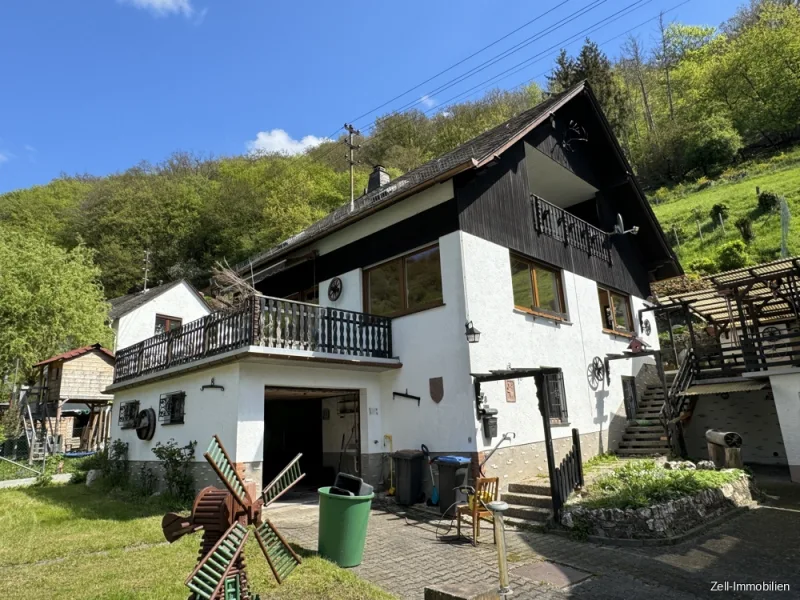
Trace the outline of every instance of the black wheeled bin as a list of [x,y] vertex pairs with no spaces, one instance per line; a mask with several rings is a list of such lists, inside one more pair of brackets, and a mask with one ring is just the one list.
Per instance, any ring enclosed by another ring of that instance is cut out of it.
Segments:
[[465,500],[464,494],[457,492],[457,488],[468,485],[470,458],[455,456],[442,456],[435,459],[438,468],[439,476],[439,500],[440,514],[447,516],[453,516],[455,513],[455,505],[457,500]]
[[393,460],[396,480],[396,489],[395,496],[397,504],[406,505],[410,505],[419,501],[422,494],[423,452],[418,450],[412,450],[400,450],[390,454]]

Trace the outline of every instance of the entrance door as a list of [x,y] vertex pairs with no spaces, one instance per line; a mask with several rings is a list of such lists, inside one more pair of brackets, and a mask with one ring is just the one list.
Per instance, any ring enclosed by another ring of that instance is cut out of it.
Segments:
[[631,376],[621,376],[626,414],[627,420],[635,420],[638,404],[636,395],[635,378]]

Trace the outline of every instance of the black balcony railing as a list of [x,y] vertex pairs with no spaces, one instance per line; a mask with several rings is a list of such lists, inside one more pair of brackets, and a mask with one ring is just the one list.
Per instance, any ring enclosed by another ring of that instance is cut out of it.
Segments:
[[249,298],[240,308],[216,312],[171,331],[160,334],[117,352],[115,363],[115,383],[247,346],[260,346],[279,349],[302,350],[363,357],[388,358],[392,357],[391,318],[263,296]]
[[547,235],[561,242],[566,246],[571,246],[586,253],[590,256],[595,256],[611,264],[611,246],[609,234],[535,195],[533,199],[535,226],[538,233]]

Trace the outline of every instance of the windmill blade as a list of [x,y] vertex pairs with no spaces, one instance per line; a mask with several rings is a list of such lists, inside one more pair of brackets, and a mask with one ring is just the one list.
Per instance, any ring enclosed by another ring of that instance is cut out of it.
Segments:
[[262,498],[263,506],[266,507],[275,501],[303,478],[305,474],[301,472],[299,461],[302,456],[300,452],[262,491]]
[[240,476],[237,472],[218,436],[214,435],[207,450],[203,455],[221,479],[223,483],[243,509],[247,509],[249,504],[247,500],[247,494],[244,483]]
[[300,558],[275,528],[269,520],[265,518],[262,524],[255,529],[256,538],[277,582],[282,583],[297,566],[302,562]]
[[167,541],[172,543],[184,535],[198,530],[202,527],[195,523],[191,516],[185,516],[171,512],[164,515],[162,519],[162,531]]
[[186,581],[186,585],[199,597],[205,600],[217,599],[230,571],[243,549],[249,533],[245,527],[237,522],[230,527],[210,551],[200,561],[195,569]]

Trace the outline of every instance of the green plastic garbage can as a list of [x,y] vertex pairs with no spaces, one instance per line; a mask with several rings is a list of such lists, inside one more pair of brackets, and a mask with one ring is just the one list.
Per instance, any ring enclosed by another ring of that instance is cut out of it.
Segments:
[[319,495],[319,516],[318,551],[320,555],[342,567],[353,567],[359,565],[362,560],[373,493],[367,496],[347,496],[331,494],[330,487],[323,487],[318,489]]

